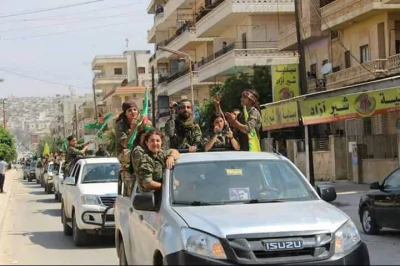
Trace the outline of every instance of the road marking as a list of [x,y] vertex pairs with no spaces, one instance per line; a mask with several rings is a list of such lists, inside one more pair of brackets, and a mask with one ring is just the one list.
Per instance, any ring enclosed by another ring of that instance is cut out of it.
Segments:
[[336,193],[339,195],[355,194],[356,194],[360,192],[361,191],[349,191],[347,192],[342,192]]

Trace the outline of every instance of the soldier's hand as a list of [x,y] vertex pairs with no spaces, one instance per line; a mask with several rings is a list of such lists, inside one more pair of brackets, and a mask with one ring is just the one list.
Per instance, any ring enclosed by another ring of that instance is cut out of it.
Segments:
[[171,169],[174,165],[175,164],[175,160],[173,156],[169,156],[166,161],[166,167],[167,169]]
[[172,101],[170,101],[170,102],[169,108],[173,108],[178,104],[176,102]]
[[220,106],[221,96],[218,94],[216,94],[214,98],[214,103],[217,107]]
[[195,146],[190,146],[189,148],[189,152],[196,152],[197,151],[197,147]]

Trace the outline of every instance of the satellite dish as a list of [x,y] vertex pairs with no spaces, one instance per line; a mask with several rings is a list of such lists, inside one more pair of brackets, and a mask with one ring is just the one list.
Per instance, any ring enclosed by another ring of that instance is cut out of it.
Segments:
[[327,63],[322,67],[321,71],[323,75],[324,73],[324,75],[330,73],[332,70],[332,65],[331,63]]

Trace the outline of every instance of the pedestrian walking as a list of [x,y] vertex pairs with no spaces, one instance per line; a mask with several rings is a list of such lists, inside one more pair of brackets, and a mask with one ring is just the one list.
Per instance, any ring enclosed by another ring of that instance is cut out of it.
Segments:
[[5,174],[8,169],[8,164],[4,161],[4,157],[2,156],[0,156],[0,193],[2,193],[4,192],[3,188],[5,179]]

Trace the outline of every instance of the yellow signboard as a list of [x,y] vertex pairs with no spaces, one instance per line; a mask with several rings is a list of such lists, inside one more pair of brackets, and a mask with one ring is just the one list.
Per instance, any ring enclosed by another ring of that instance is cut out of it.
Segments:
[[378,90],[365,92],[314,100],[305,100],[300,102],[300,107],[302,116],[303,124],[308,125],[333,122],[339,120],[370,116],[376,114],[378,114],[400,110],[400,88],[389,88],[391,89]]
[[299,96],[299,83],[298,64],[288,64],[286,65],[276,65],[271,67],[272,80],[273,98],[273,102],[289,99],[294,97]]
[[283,102],[285,103],[273,104],[269,105],[265,108],[261,110],[263,131],[266,131],[278,129],[290,127],[295,127],[299,125],[299,118],[297,101],[293,101]]

